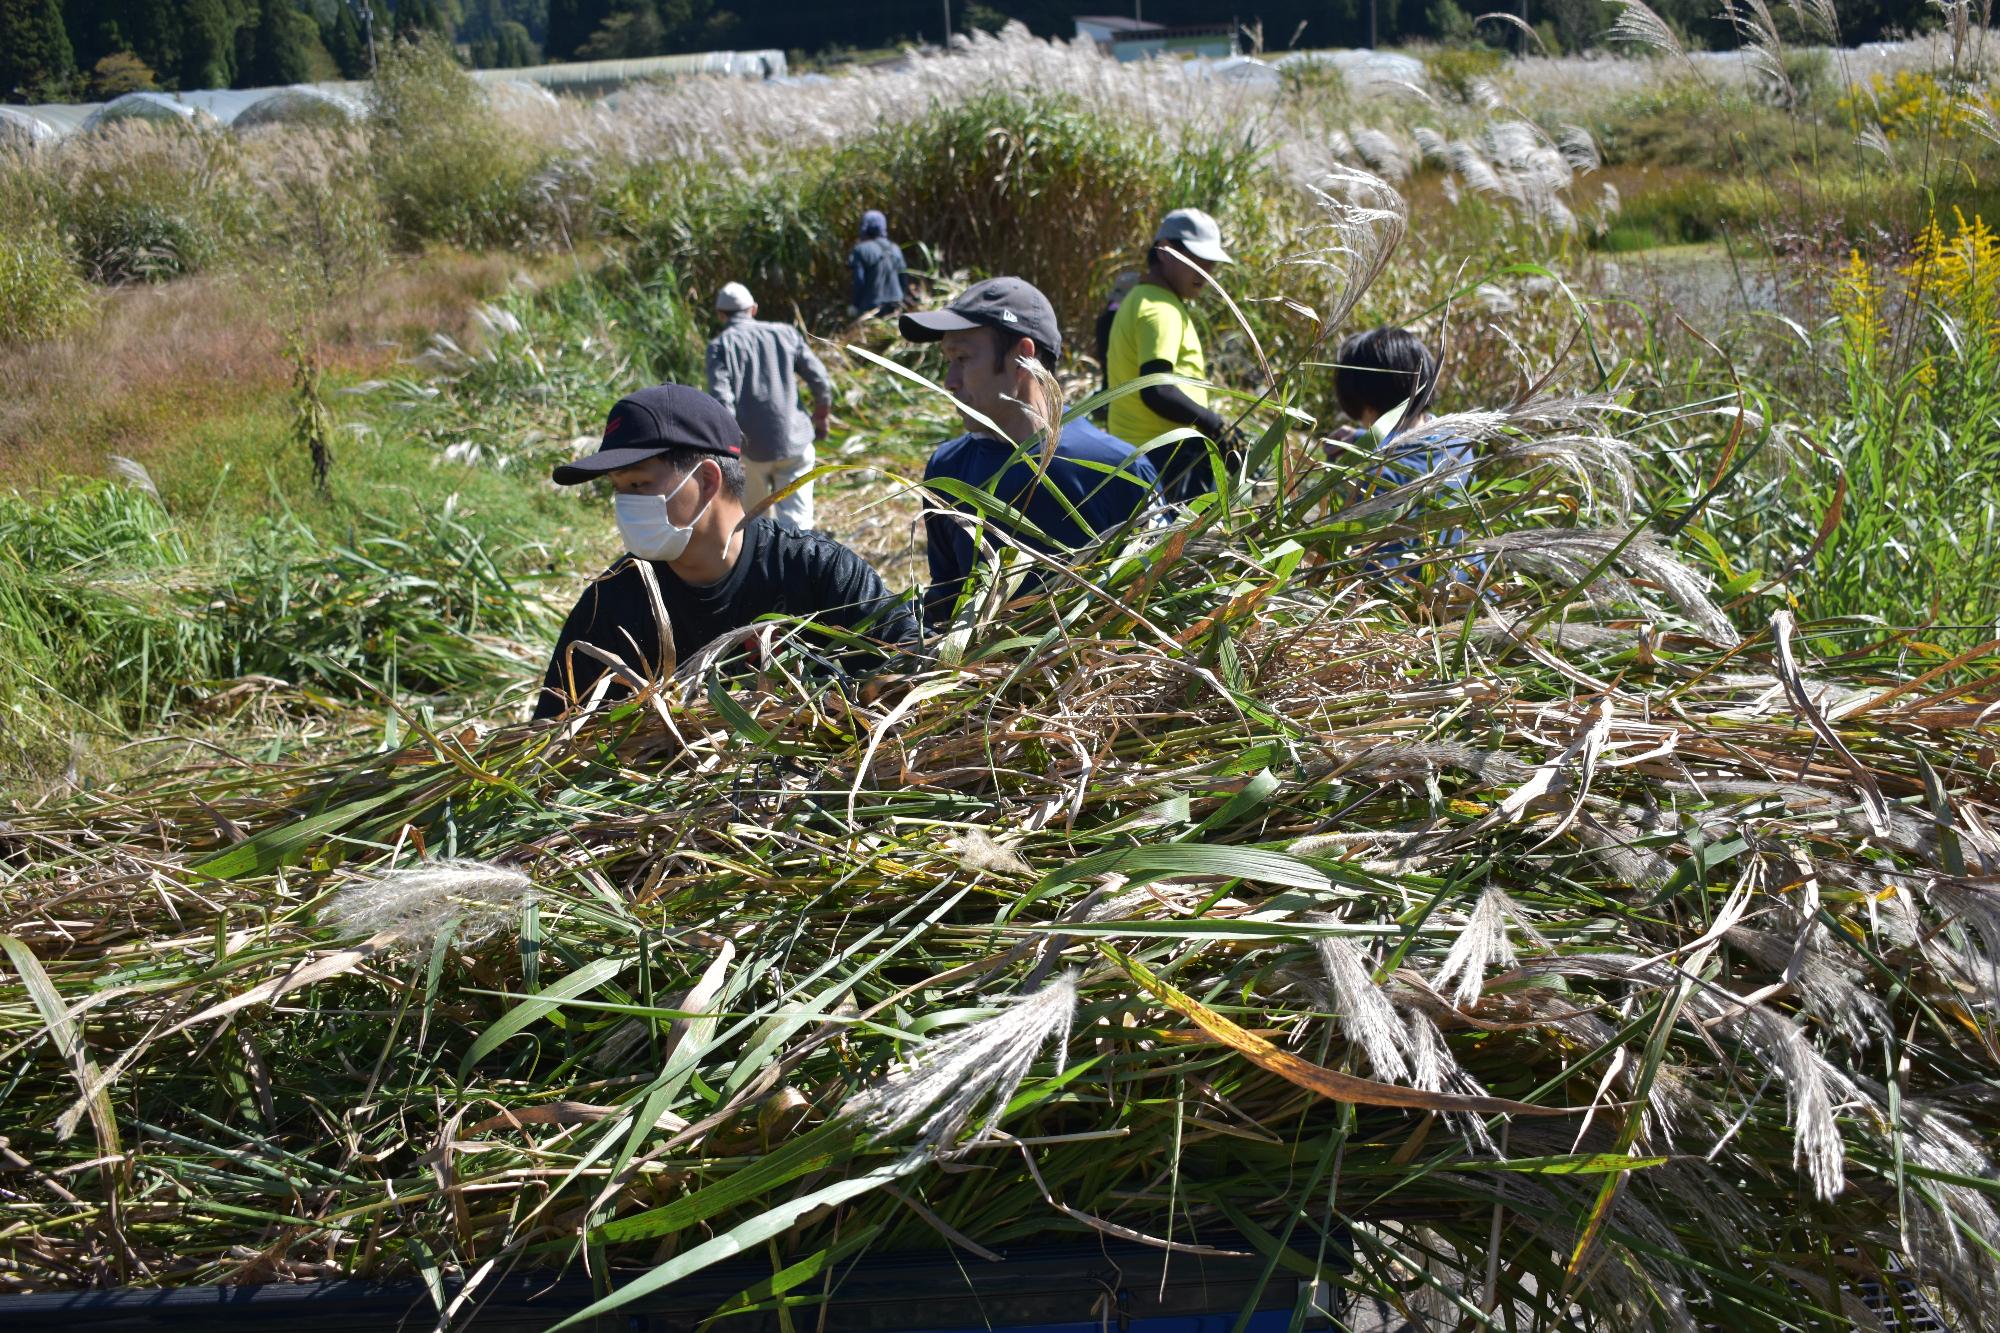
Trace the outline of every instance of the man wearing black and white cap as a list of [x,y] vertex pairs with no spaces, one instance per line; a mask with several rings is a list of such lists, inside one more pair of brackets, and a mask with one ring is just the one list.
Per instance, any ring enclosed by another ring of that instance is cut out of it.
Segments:
[[[945,309],[901,315],[900,332],[909,341],[941,343],[946,363],[944,386],[959,400],[969,432],[939,446],[927,464],[926,536],[931,583],[925,598],[925,619],[934,630],[949,622],[978,555],[970,531],[951,511],[973,513],[971,506],[936,483],[953,481],[994,495],[1050,539],[1047,543],[995,523],[1006,544],[1077,550],[1128,524],[1150,504],[1158,475],[1146,458],[1083,418],[1061,423],[1063,405],[1053,377],[1063,345],[1054,310],[1040,291],[1020,278],[1002,276],[973,285]],[[1058,422],[1056,445],[1043,470],[1043,448],[1033,443]]]
[[1214,218],[1197,208],[1169,211],[1157,230],[1144,277],[1120,303],[1107,339],[1106,380],[1112,390],[1146,375],[1169,372],[1197,383],[1155,385],[1112,400],[1107,421],[1112,435],[1141,448],[1171,432],[1193,430],[1201,438],[1184,437],[1150,452],[1161,475],[1163,493],[1173,500],[1187,500],[1216,489],[1205,440],[1219,445],[1226,456],[1242,451],[1241,436],[1209,405],[1204,351],[1188,306],[1208,284],[1205,276],[1219,266],[1232,263]]
[[[747,480],[746,501],[751,508],[809,474],[816,463],[815,444],[826,437],[832,390],[825,367],[810,348],[804,335],[793,324],[758,321],[756,301],[743,283],[730,282],[719,290],[715,307],[723,328],[707,346],[706,369],[708,392],[733,414],[744,433],[743,456]],[[813,526],[812,483],[808,482],[772,505],[773,512],[803,529]],[[803,379],[814,401],[810,419],[800,410],[798,384]]]
[[[534,714],[551,718],[591,698],[612,657],[647,679],[671,666],[642,568],[651,572],[673,637],[673,657],[682,658],[769,615],[798,617],[849,630],[891,650],[917,641],[919,629],[906,604],[890,595],[879,575],[859,555],[822,534],[806,532],[772,514],[745,521],[742,433],[733,416],[715,399],[690,386],[660,385],[628,395],[611,410],[598,451],[553,471],[559,486],[607,478],[614,488],[616,522],[628,552],[585,589],[563,626]],[[866,665],[857,653],[842,650],[848,665]]]

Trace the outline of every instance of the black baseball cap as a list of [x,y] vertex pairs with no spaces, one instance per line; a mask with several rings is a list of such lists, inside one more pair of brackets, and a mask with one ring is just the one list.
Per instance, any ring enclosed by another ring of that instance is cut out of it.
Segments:
[[551,478],[558,485],[577,485],[676,448],[694,449],[730,458],[741,457],[742,432],[732,413],[713,397],[690,386],[669,384],[647,387],[623,398],[610,411],[597,452],[554,469]]
[[1018,277],[993,277],[968,288],[945,309],[902,314],[898,328],[905,339],[916,342],[937,342],[948,332],[987,327],[1031,338],[1040,350],[1059,358],[1063,349],[1055,312],[1047,298],[1033,285]]

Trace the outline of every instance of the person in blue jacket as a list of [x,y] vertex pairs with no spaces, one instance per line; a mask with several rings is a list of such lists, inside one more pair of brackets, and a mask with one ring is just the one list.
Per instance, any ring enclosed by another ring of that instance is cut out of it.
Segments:
[[[1428,498],[1412,498],[1404,518],[1415,519],[1425,510],[1461,505],[1478,460],[1474,443],[1449,430],[1433,427],[1431,408],[1441,372],[1437,356],[1416,334],[1403,327],[1385,326],[1356,333],[1343,341],[1335,357],[1334,390],[1340,408],[1356,425],[1334,432],[1334,439],[1374,455],[1361,473],[1355,499],[1362,500],[1436,477]],[[1400,573],[1414,567],[1425,545],[1411,539],[1378,542],[1369,548],[1370,571]],[[1474,554],[1447,571],[1453,577],[1470,583],[1485,566],[1484,558]],[[1433,539],[1439,546],[1452,547],[1465,540],[1464,530],[1454,527],[1435,532]],[[1339,457],[1330,446],[1329,460]]]
[[904,279],[907,268],[903,250],[889,238],[886,217],[880,210],[869,209],[862,214],[859,241],[850,251],[849,262],[852,284],[849,306],[851,316],[861,318],[896,313],[909,298]]
[[[956,515],[973,513],[969,504],[935,484],[949,478],[1002,500],[1049,540],[1044,542],[994,519],[986,525],[986,540],[1047,551],[1076,550],[1122,528],[1153,503],[1158,482],[1156,467],[1129,445],[1082,418],[1061,423],[1043,476],[1043,441],[1063,410],[1051,378],[1063,350],[1055,312],[1042,292],[1018,277],[998,277],[975,284],[944,309],[903,314],[899,326],[904,339],[941,345],[947,365],[944,385],[961,403],[968,432],[938,446],[928,462],[926,528],[930,581],[924,604],[926,625],[934,631],[949,623],[978,556],[970,526]],[[996,438],[978,416],[986,418],[1006,438]]]

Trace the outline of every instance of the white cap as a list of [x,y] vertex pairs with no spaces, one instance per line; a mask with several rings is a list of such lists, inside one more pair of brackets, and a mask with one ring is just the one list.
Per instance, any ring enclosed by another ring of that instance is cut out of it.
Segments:
[[1162,219],[1154,241],[1173,241],[1195,258],[1221,264],[1230,264],[1235,262],[1223,247],[1219,226],[1213,217],[1200,209],[1187,208],[1171,211]]
[[750,310],[756,304],[750,291],[740,282],[730,282],[721,288],[716,297],[715,307],[718,311],[730,313]]

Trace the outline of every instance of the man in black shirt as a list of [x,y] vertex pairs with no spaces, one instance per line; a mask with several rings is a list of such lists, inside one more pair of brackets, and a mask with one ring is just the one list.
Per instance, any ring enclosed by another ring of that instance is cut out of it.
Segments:
[[[662,674],[712,641],[772,614],[801,617],[850,630],[891,650],[917,642],[919,629],[906,603],[891,597],[879,575],[859,555],[829,538],[763,513],[746,519],[740,430],[731,412],[702,391],[679,385],[660,385],[628,395],[611,410],[598,451],[552,473],[558,485],[574,485],[607,476],[614,486],[617,523],[629,551],[586,588],[563,626],[534,716],[547,719],[589,699],[609,665],[584,645],[614,657],[643,677]],[[644,571],[650,571],[672,634],[672,649],[664,651]]]

